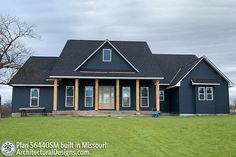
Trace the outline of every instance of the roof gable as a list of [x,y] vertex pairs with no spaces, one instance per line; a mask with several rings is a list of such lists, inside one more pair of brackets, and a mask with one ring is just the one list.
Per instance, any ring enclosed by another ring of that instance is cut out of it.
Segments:
[[227,78],[227,76],[222,73],[206,56],[204,56],[187,65],[181,68],[180,68],[170,85],[172,86],[170,87],[180,86],[181,81],[196,67],[198,67],[196,66],[204,60],[207,64],[212,67],[212,69],[216,71],[219,75],[229,83],[229,86],[234,86],[233,82]]
[[[78,71],[83,72],[121,72],[136,72],[135,69],[126,62],[123,57],[121,57],[119,53],[108,43],[106,43],[88,60],[78,69]],[[104,62],[103,59],[103,49],[110,49],[111,51],[111,61],[109,62]]]
[[131,63],[127,58],[126,60],[126,58],[114,45],[110,42],[108,41],[110,40],[106,40],[92,53],[90,53],[92,54],[87,57],[89,58],[86,58],[77,68],[76,67],[74,71],[77,71],[79,69],[92,58],[95,54],[99,52],[99,50],[100,50],[105,46],[109,44],[112,49],[123,58],[125,62],[126,62],[137,72],[139,72],[136,67],[132,64]]

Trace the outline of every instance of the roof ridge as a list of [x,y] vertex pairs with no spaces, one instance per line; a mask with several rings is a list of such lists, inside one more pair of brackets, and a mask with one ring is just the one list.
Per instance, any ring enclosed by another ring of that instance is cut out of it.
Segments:
[[85,40],[81,39],[69,39],[66,41],[90,41],[94,42],[92,41],[97,42],[103,42],[107,40],[111,42],[135,42],[148,43],[146,41],[142,40],[111,40],[107,39],[103,40],[95,40],[83,39]]
[[151,53],[154,55],[164,55],[177,56],[196,56],[194,57],[199,58],[195,55],[197,54],[175,54],[167,53],[169,54],[161,53]]

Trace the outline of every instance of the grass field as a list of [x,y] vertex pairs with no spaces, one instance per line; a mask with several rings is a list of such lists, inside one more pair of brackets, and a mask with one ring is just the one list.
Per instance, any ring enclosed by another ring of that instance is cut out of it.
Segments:
[[14,118],[0,119],[0,142],[11,141],[15,142],[18,141],[27,143],[32,142],[56,141],[61,142],[76,142],[107,143],[107,149],[100,149],[90,150],[90,156],[99,156],[110,157],[115,156],[119,157],[132,156],[142,156],[149,157],[153,156],[187,157],[198,156],[206,157],[210,156],[215,157],[225,157],[236,156],[236,116],[197,116],[191,117],[163,116],[159,118],[143,117],[50,117],[38,117],[34,117]]

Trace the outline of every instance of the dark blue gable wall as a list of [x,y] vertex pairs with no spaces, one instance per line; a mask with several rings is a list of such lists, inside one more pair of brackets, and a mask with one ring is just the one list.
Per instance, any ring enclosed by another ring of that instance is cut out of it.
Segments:
[[[181,87],[179,87],[179,103],[180,101],[179,112],[182,113],[200,113],[198,114],[205,113],[229,113],[229,102],[228,83],[211,67],[210,67],[208,63],[204,60],[196,66],[181,83]],[[217,82],[221,83],[220,84],[219,86],[213,86],[213,94],[214,100],[212,101],[199,101],[198,98],[197,87],[200,87],[198,86],[192,86],[191,81],[192,78],[204,78],[217,79]]]
[[40,90],[40,96],[39,103],[39,107],[46,107],[47,112],[52,112],[53,96],[53,87],[13,87],[12,104],[12,112],[14,113],[21,112],[17,109],[22,108],[26,108],[30,107],[30,89],[33,88],[39,88]]
[[[111,47],[107,42],[102,48],[101,48],[83,65],[82,66],[79,70],[98,70],[105,71],[103,70],[116,71],[134,71],[134,69],[120,56],[116,50]],[[112,49],[112,62],[103,62],[103,48],[110,49]]]

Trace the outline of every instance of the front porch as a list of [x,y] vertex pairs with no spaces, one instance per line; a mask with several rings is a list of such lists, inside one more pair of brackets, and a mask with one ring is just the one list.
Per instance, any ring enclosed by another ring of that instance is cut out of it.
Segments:
[[[82,79],[77,78],[73,79],[54,79],[53,94],[53,115],[59,115],[63,114],[68,115],[77,115],[81,116],[96,115],[123,115],[146,114],[150,114],[154,111],[160,112],[160,102],[159,93],[160,89],[159,84],[159,80],[142,80],[138,79],[136,80],[130,79],[126,80],[122,79]],[[67,90],[71,86],[71,91]],[[68,95],[69,92],[72,95]],[[71,105],[66,105],[69,103]]]

